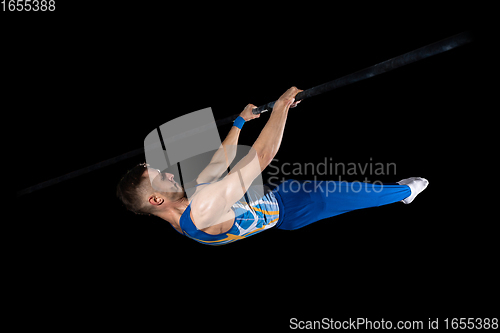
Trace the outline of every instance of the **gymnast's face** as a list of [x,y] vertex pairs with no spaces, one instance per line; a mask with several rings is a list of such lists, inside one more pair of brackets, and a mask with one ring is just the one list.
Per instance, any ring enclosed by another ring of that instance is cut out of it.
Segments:
[[184,196],[184,190],[181,185],[176,182],[173,174],[164,172],[163,174],[160,170],[148,167],[145,171],[144,176],[148,177],[150,180],[154,191],[159,193],[163,195],[167,200],[174,201],[180,197]]

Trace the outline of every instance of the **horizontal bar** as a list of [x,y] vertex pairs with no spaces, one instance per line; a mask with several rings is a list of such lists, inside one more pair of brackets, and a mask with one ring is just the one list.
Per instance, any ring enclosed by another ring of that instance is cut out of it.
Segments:
[[[466,31],[425,46],[361,70],[334,80],[303,91],[297,94],[295,100],[301,100],[322,94],[359,81],[373,77],[380,74],[385,73],[409,64],[444,52],[463,45],[472,41],[472,34]],[[276,101],[254,108],[252,112],[258,114],[267,111],[273,107]]]

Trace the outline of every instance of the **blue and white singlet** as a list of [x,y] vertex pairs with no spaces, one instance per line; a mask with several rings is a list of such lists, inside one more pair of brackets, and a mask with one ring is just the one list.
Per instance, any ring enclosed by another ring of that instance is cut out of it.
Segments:
[[224,233],[217,235],[210,235],[198,229],[194,224],[190,216],[191,209],[191,205],[188,206],[181,216],[180,221],[180,226],[184,235],[203,244],[214,245],[224,245],[247,237],[273,227],[278,223],[280,215],[279,216],[280,209],[277,197],[273,192],[268,190],[262,193],[262,185],[259,193],[254,186],[251,186],[243,198],[238,201],[231,207],[235,215],[234,223],[230,230]]

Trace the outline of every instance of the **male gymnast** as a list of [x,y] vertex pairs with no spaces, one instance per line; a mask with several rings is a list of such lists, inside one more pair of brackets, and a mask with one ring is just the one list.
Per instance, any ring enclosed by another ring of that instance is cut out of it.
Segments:
[[184,188],[174,181],[174,175],[154,169],[145,164],[140,164],[129,171],[120,181],[117,188],[117,195],[127,209],[138,214],[152,214],[161,218],[168,222],[180,233],[201,243],[211,245],[221,245],[231,243],[271,228],[289,230],[295,230],[320,220],[354,210],[384,205],[401,201],[406,204],[411,203],[419,193],[425,189],[429,183],[425,178],[415,177],[402,180],[393,185],[363,183],[356,192],[352,190],[353,183],[343,182],[321,182],[307,181],[299,182],[301,188],[290,189],[290,179],[273,188],[261,192],[253,190],[251,184],[272,161],[280,146],[289,110],[301,101],[295,101],[295,95],[301,91],[294,86],[285,92],[276,103],[266,124],[248,154],[240,160],[226,176],[220,179],[235,156],[229,150],[237,145],[240,132],[244,122],[261,117],[252,113],[254,105],[248,104],[235,121],[230,131],[211,161],[198,176],[192,194],[188,197]]

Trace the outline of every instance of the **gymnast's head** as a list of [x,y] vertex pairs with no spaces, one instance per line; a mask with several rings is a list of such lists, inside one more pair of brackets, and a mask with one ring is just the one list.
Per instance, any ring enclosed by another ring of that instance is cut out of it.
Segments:
[[128,210],[137,214],[156,215],[161,211],[167,208],[173,203],[186,196],[184,190],[174,179],[174,175],[150,167],[146,163],[141,163],[127,172],[119,182],[117,188],[117,196]]

